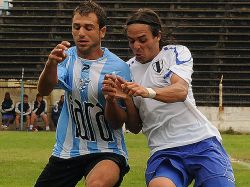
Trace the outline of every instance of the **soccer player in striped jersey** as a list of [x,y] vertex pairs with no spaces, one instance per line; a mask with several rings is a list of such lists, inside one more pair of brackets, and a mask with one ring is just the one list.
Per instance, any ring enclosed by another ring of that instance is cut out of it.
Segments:
[[[160,43],[162,35],[162,29],[161,22],[157,14],[153,11],[149,9],[140,9],[127,20],[126,29],[129,45],[135,56],[128,61],[134,82],[128,82],[124,81],[118,77],[109,76],[109,80],[105,80],[107,84],[111,85],[115,83],[120,86],[114,88],[125,93],[123,97],[125,101],[127,112],[126,126],[132,132],[137,133],[141,131],[146,135],[151,152],[151,156],[148,161],[145,175],[147,187],[186,187],[195,179],[195,187],[210,187],[214,186],[219,187],[231,187],[235,186],[233,172],[229,157],[223,148],[221,142],[221,136],[219,132],[196,107],[192,91],[191,78],[193,71],[193,59],[190,52],[187,47],[180,45],[168,45],[160,48]],[[127,96],[133,96],[136,109],[132,103],[132,98]],[[140,117],[134,113],[139,110]],[[115,97],[116,90],[114,90],[112,96]]]
[[[89,187],[96,186],[103,186],[108,187],[119,186],[124,176],[129,170],[127,153],[122,128],[124,121],[125,110],[119,106],[123,103],[109,99],[110,97],[105,98],[102,92],[103,80],[106,74],[115,74],[122,77],[128,81],[131,80],[129,67],[126,63],[111,52],[107,48],[101,47],[101,41],[104,37],[106,32],[106,15],[103,9],[98,5],[92,1],[87,1],[79,5],[74,11],[72,21],[72,34],[76,46],[70,47],[70,42],[64,41],[57,45],[51,52],[49,56],[44,69],[39,79],[38,88],[39,92],[43,95],[49,95],[53,89],[57,84],[65,90],[65,100],[58,123],[56,131],[56,142],[51,156],[48,163],[38,179],[35,186],[38,187],[44,186],[63,187],[75,186],[85,176],[85,186]],[[117,109],[122,111],[121,115],[109,115]]]

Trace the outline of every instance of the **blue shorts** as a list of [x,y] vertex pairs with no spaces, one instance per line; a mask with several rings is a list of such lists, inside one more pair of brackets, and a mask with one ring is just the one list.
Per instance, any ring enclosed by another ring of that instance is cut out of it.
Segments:
[[12,114],[2,114],[2,118],[3,120],[7,120],[10,119],[10,120],[14,119],[14,115]]
[[195,179],[195,187],[209,187],[213,186],[220,187],[235,187],[234,181],[235,182],[233,171],[230,160],[227,154],[221,144],[216,138],[217,137],[212,137],[196,143],[184,146],[176,147],[158,151],[149,158],[145,175],[146,179],[147,186],[152,179],[159,177],[164,177],[168,178],[175,183],[176,187],[186,187]]

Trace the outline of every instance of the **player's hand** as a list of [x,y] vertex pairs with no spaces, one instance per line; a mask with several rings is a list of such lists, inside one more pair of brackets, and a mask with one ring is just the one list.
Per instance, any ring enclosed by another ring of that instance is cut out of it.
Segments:
[[110,101],[114,101],[116,99],[125,99],[127,96],[127,94],[123,92],[121,85],[119,81],[117,81],[118,76],[114,75],[107,75],[109,74],[105,75],[103,83],[102,91],[104,95],[106,100]]
[[48,57],[48,59],[47,64],[54,65],[56,65],[64,60],[67,56],[68,55],[64,52],[70,47],[71,44],[67,41],[63,41],[55,47],[51,52]]
[[134,82],[126,82],[128,81],[125,82],[121,85],[123,89],[123,91],[129,95],[130,96],[141,96],[145,98],[147,98],[149,93],[148,94],[148,90],[144,87]]

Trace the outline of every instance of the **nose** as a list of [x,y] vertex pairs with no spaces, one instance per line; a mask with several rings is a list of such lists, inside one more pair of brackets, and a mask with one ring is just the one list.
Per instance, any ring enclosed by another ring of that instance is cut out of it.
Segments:
[[83,27],[80,27],[79,32],[79,36],[83,37],[84,35],[85,37],[85,31]]
[[134,47],[133,45],[134,49],[138,50],[140,47],[140,43],[137,41],[134,42]]

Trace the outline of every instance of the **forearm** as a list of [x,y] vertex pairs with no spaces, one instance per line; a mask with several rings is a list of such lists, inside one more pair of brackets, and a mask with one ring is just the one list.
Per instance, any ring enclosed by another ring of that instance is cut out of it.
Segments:
[[174,74],[171,78],[171,84],[167,86],[159,88],[160,87],[155,87],[147,88],[136,83],[132,82],[127,82],[124,84],[124,88],[128,89],[128,94],[134,96],[140,96],[144,98],[149,98],[157,100],[166,103],[181,102],[185,101],[186,98],[188,93],[189,86],[188,82],[178,76]]
[[55,63],[51,63],[47,62],[44,69],[41,74],[39,78],[38,85],[38,89],[39,93],[45,96],[47,96],[51,93],[53,89],[57,84],[58,80],[57,73],[57,64]]
[[140,132],[142,128],[142,124],[141,119],[139,115],[139,113],[133,102],[132,98],[129,98],[125,100],[126,108],[127,117],[126,120],[125,125],[126,123],[126,129],[127,129],[131,132],[136,134]]
[[26,115],[32,114],[30,113],[32,112],[30,108],[26,113],[23,114]]
[[181,102],[185,101],[188,92],[188,88],[180,84],[175,84],[162,88],[153,88],[156,93],[156,95],[153,99],[163,102],[168,103]]
[[126,118],[126,114],[124,110],[118,105],[116,101],[106,101],[105,110],[105,118],[110,126],[114,129],[117,129],[122,128],[122,127],[124,123]]
[[4,110],[7,112],[9,112],[13,110],[14,108],[14,106],[10,107],[12,108],[6,109]]
[[25,112],[27,113],[23,113],[23,116],[29,115],[31,113],[29,112]]

